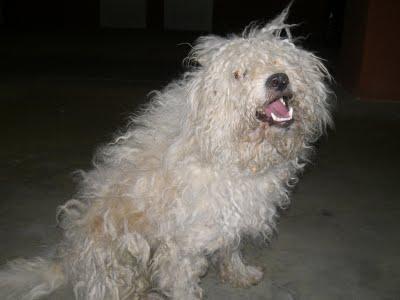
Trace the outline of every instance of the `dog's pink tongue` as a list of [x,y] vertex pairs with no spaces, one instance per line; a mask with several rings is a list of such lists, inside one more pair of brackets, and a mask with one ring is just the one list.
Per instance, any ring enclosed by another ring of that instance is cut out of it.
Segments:
[[268,105],[265,110],[265,113],[270,116],[272,112],[274,115],[278,117],[285,118],[289,117],[289,111],[287,107],[279,100],[276,100]]

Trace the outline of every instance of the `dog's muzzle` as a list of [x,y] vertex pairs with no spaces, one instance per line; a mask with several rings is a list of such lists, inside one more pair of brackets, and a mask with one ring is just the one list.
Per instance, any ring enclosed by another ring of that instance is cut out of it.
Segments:
[[287,127],[291,125],[294,121],[293,116],[293,108],[289,104],[290,100],[294,97],[289,87],[289,80],[288,76],[284,73],[277,73],[270,76],[266,81],[266,87],[267,93],[266,97],[267,99],[264,104],[257,108],[256,113],[256,117],[259,121],[268,123],[270,126]]

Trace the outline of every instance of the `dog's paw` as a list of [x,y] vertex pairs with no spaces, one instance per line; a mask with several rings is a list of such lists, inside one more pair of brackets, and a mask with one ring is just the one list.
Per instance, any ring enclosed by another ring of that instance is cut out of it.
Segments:
[[261,281],[263,277],[263,273],[262,268],[253,266],[245,266],[245,268],[238,270],[232,271],[234,270],[226,268],[220,270],[220,276],[222,281],[230,284],[235,287],[239,287],[244,288],[252,286],[257,284]]
[[166,298],[160,294],[155,292],[151,292],[147,294],[146,294],[144,298],[142,299],[145,300],[165,300]]
[[199,287],[195,287],[191,290],[187,290],[187,289],[180,290],[180,289],[172,291],[173,292],[169,295],[168,299],[176,299],[195,300],[202,300],[203,298],[203,290]]

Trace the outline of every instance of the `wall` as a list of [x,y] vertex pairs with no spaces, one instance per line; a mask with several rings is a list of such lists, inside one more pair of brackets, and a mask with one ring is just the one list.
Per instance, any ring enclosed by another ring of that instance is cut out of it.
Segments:
[[123,28],[146,28],[146,0],[100,0],[100,26],[104,27]]
[[1,26],[4,22],[3,7],[3,0],[0,0],[0,24]]
[[400,67],[400,20],[398,16],[400,9],[400,1],[394,0],[378,1],[380,0],[370,0],[366,1],[358,0],[349,0],[347,5],[346,12],[342,47],[338,79],[343,85],[348,90],[354,95],[366,100],[391,100],[400,101],[400,92],[397,73]]
[[164,23],[165,29],[180,30],[207,31],[212,31],[212,18],[213,0],[192,1],[182,0],[164,0]]
[[367,98],[387,100],[400,100],[399,78],[398,74],[400,66],[400,23],[399,19],[400,5],[400,1],[396,0],[387,1],[369,0],[368,15],[366,27],[366,33],[364,43],[363,62],[360,75],[360,95]]

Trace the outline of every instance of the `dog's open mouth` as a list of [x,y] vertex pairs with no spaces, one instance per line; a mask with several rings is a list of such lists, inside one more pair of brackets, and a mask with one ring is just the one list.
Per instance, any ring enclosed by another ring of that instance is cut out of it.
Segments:
[[268,123],[270,126],[287,127],[291,125],[294,121],[293,116],[293,109],[288,103],[290,99],[294,96],[290,93],[284,93],[286,94],[281,94],[275,97],[271,100],[266,102],[256,110],[256,117],[259,121]]

